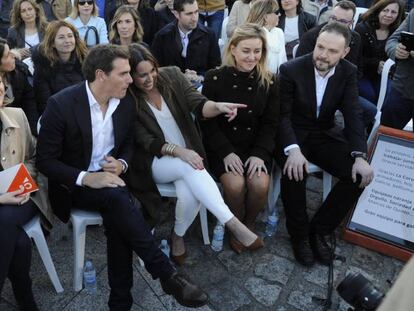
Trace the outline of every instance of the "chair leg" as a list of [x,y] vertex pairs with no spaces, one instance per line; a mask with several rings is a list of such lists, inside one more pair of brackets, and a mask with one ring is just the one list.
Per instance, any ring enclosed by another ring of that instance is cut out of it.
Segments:
[[28,236],[34,240],[40,256],[55,289],[58,294],[64,291],[58,276],[54,265],[41,227],[39,218],[37,218],[33,225],[28,229],[30,230],[25,230]]
[[276,203],[280,194],[281,172],[281,171],[278,167],[274,167],[274,168],[270,177],[270,182],[268,196],[268,214],[272,214],[274,208],[275,209],[276,207]]
[[80,291],[82,288],[82,275],[84,263],[85,251],[86,227],[86,223],[82,221],[82,222],[78,223],[77,221],[72,219],[73,228],[74,250],[74,278],[73,285],[75,291]]
[[35,226],[31,232],[31,236],[34,240],[41,258],[50,278],[55,289],[58,294],[64,291],[64,290],[59,279],[54,265],[42,230],[38,220]]
[[205,245],[209,245],[210,243],[208,228],[207,214],[206,209],[203,205],[200,204],[200,211],[199,209],[200,221],[202,230],[203,240]]

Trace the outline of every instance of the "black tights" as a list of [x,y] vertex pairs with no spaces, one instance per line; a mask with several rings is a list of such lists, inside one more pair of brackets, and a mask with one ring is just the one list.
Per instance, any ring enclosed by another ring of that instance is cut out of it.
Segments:
[[37,214],[37,209],[33,201],[30,200],[21,206],[17,205],[0,205],[0,295],[7,276],[11,282],[14,294],[21,310],[27,311],[38,310],[34,300],[31,285],[31,280],[29,275],[31,260],[31,250],[32,248],[31,241],[23,229],[22,226],[32,219]]

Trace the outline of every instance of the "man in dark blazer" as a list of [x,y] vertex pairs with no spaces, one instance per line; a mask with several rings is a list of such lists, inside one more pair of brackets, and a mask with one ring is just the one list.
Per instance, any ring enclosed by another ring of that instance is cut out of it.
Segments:
[[172,294],[179,303],[188,306],[201,306],[207,303],[208,297],[203,291],[175,272],[168,259],[159,249],[141,213],[139,203],[129,192],[123,179],[132,155],[133,136],[132,137],[135,112],[134,103],[130,97],[125,97],[128,86],[132,81],[127,50],[118,46],[107,45],[96,47],[90,51],[83,65],[83,72],[87,81],[65,89],[50,98],[42,117],[37,149],[37,167],[49,179],[49,194],[53,210],[62,221],[68,222],[71,206],[81,209],[99,211],[102,215],[107,237],[108,271],[109,284],[111,291],[108,305],[111,310],[129,310],[132,305],[131,289],[133,284],[132,250],[144,261],[147,269],[154,279],[160,278],[162,287],[167,294]]
[[[331,23],[323,27],[317,40],[314,52],[285,63],[280,68],[280,90],[281,118],[279,142],[280,146],[277,158],[278,163],[283,170],[281,185],[281,194],[286,214],[286,225],[291,238],[295,258],[303,265],[310,266],[314,263],[315,257],[323,264],[329,265],[331,259],[331,250],[324,237],[331,234],[340,223],[359,196],[362,188],[369,184],[373,177],[373,172],[366,160],[367,147],[365,139],[361,108],[358,104],[357,73],[356,67],[344,59],[349,50],[350,34],[347,27],[339,23]],[[339,179],[325,201],[310,222],[306,211],[306,180],[309,160]],[[341,111],[344,117],[345,125],[344,130],[336,127],[334,117],[337,110]]]
[[[349,46],[349,51],[345,57],[345,59],[357,66],[358,70],[358,77],[361,78],[363,70],[362,65],[362,54],[361,39],[360,34],[352,30],[353,23],[356,10],[355,4],[353,2],[346,0],[342,0],[337,3],[332,10],[332,14],[328,22],[321,25],[310,30],[303,35],[300,40],[300,43],[297,50],[296,57],[298,57],[312,52],[315,46],[318,35],[320,31],[327,23],[336,22],[346,25],[351,31],[351,40]],[[362,97],[359,97],[359,103],[363,110],[363,117],[366,127],[370,128],[374,121],[377,110],[375,104]]]
[[213,31],[198,22],[199,14],[197,0],[175,0],[173,12],[177,20],[175,22],[168,24],[164,27],[156,34],[152,43],[151,50],[154,55],[161,66],[178,66],[190,81],[196,83],[201,82],[206,71],[221,65],[221,57],[217,39]]

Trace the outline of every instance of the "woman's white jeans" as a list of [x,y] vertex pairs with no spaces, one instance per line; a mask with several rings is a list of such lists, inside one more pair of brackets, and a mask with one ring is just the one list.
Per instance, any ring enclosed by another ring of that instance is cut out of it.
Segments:
[[213,179],[205,169],[201,170],[194,169],[191,165],[178,158],[168,156],[164,156],[160,158],[154,157],[152,165],[152,172],[155,183],[174,183],[176,190],[177,198],[175,226],[174,231],[179,236],[183,236],[188,228],[194,220],[199,211],[199,204],[201,203],[223,224],[229,221],[234,216],[225,203],[217,186]]

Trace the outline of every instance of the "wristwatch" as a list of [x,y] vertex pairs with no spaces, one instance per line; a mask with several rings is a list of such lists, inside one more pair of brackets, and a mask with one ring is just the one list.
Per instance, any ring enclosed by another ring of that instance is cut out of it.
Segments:
[[351,152],[351,155],[354,159],[359,158],[363,158],[365,160],[369,159],[367,158],[367,154],[363,152],[356,151],[352,151],[354,152]]

